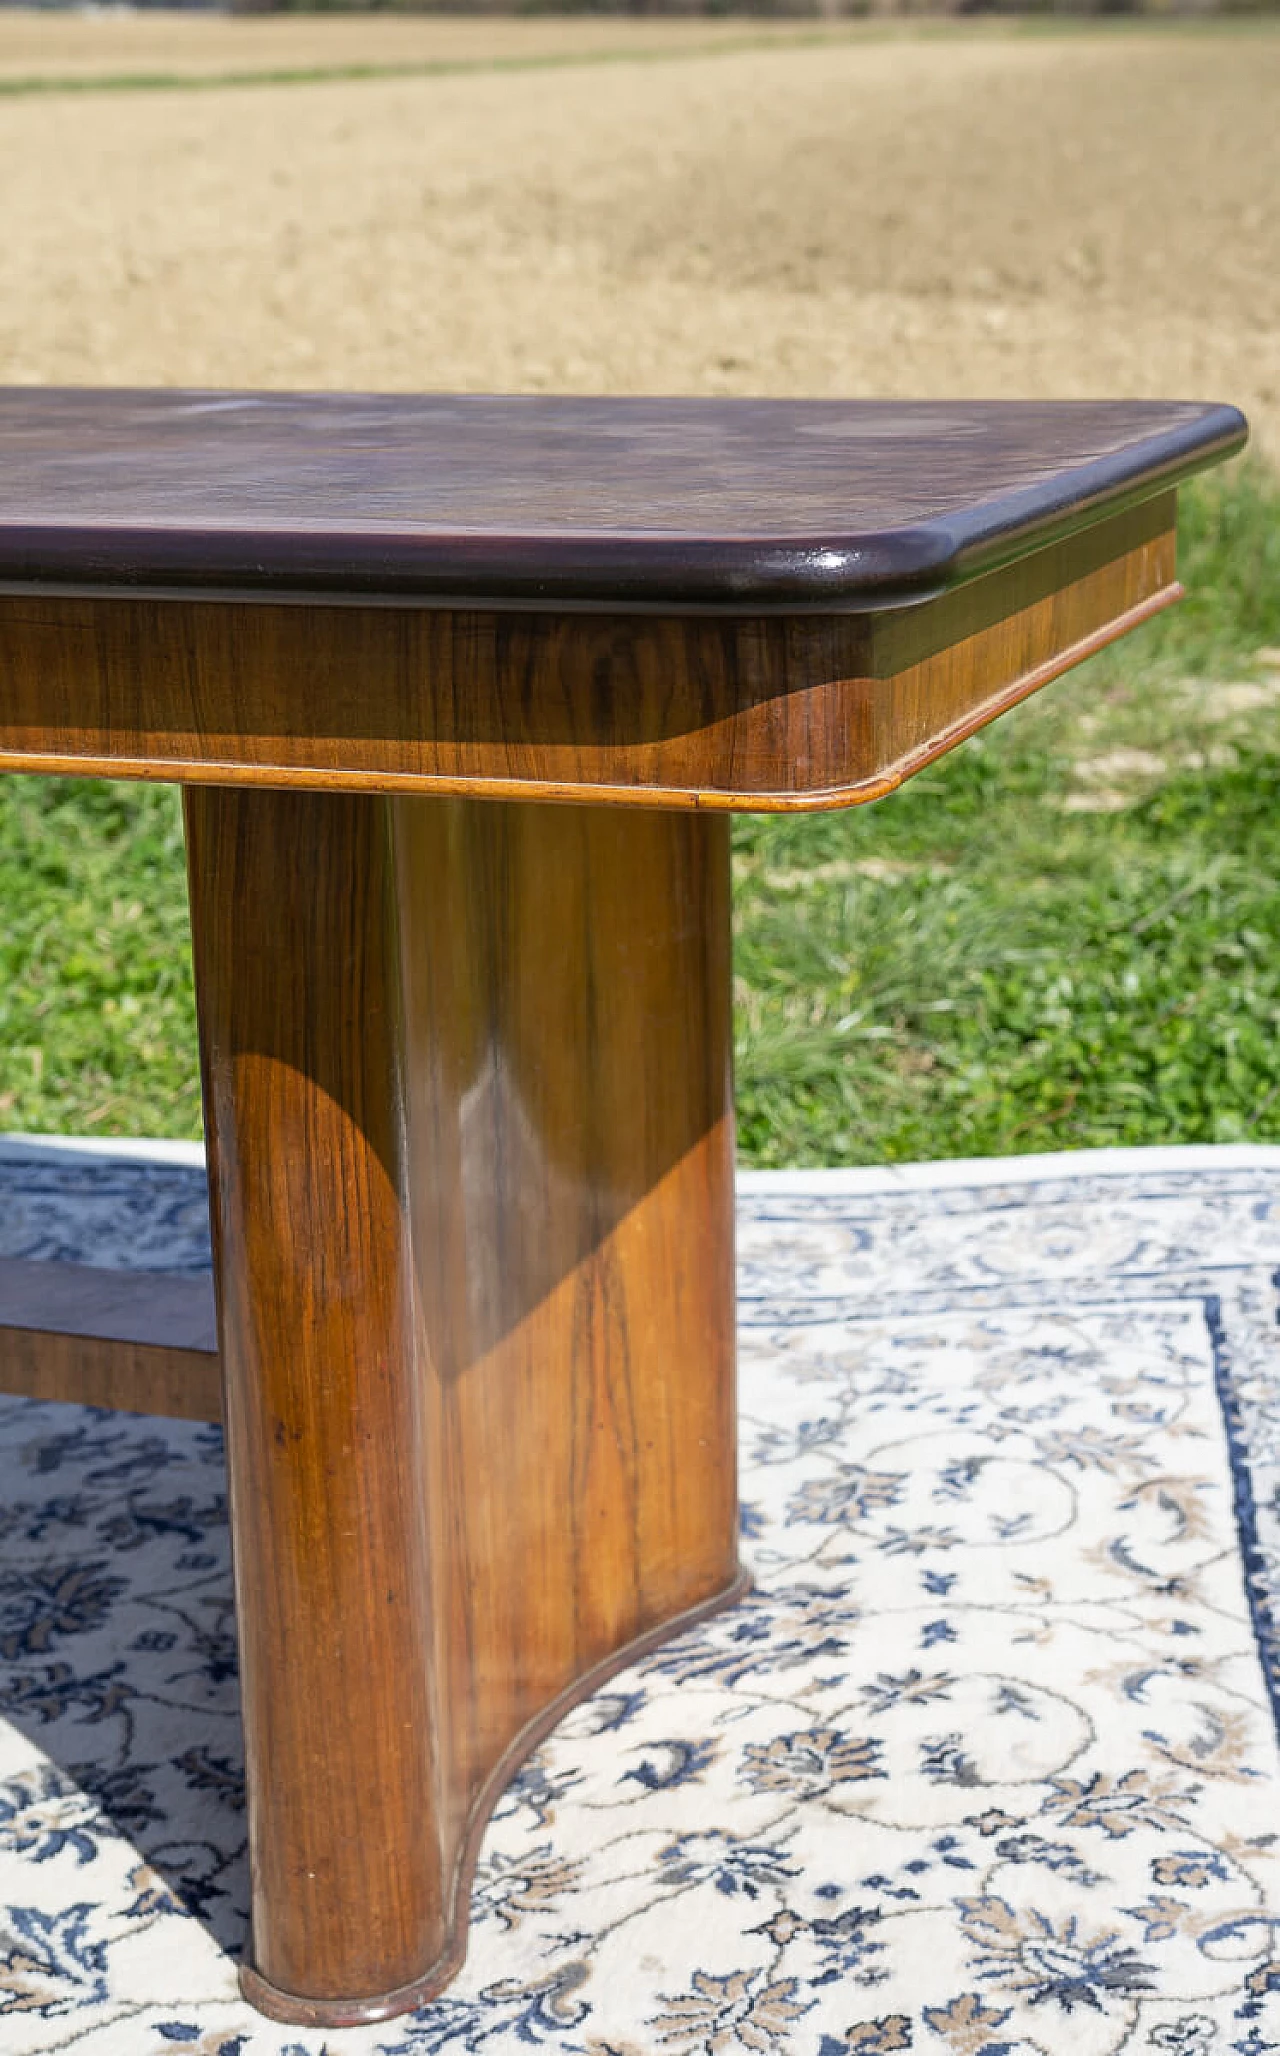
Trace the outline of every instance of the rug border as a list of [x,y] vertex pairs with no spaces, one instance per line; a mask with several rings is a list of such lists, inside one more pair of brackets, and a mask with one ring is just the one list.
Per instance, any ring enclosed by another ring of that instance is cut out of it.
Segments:
[[[1177,1144],[1025,1154],[1016,1156],[926,1160],[899,1164],[767,1170],[739,1167],[735,1186],[741,1196],[819,1189],[823,1194],[855,1194],[1026,1183],[1050,1179],[1242,1169],[1280,1172],[1280,1144]],[[0,1133],[0,1162],[38,1161],[45,1157],[102,1159],[116,1157],[126,1161],[205,1168],[205,1145],[199,1141],[156,1138],[110,1138],[16,1132]]]

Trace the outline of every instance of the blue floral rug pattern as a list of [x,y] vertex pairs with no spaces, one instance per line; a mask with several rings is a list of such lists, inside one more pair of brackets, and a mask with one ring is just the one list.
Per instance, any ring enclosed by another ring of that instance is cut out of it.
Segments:
[[[741,2056],[1108,2056],[1119,2050],[1210,2056],[1280,2050],[1280,1783],[1274,1595],[1280,1594],[1280,1151],[1173,1153],[884,1175],[753,1177],[740,1198],[743,1499],[753,1596],[630,1669],[570,1716],[524,1767],[499,1807],[476,1872],[470,1961],[448,1993],[409,2019],[348,2033],[301,2032],[264,2023],[237,1999],[233,1962],[245,1929],[244,1819],[221,1441],[216,1430],[0,1398],[0,2051],[98,2056],[462,2056]],[[0,1149],[0,1254],[193,1271],[207,1263],[201,1174],[195,1167]]]

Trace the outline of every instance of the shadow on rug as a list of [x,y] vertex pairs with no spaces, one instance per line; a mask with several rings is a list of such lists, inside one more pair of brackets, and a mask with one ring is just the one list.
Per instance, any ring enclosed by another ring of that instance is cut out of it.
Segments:
[[[566,1720],[519,1774],[498,1808],[476,1872],[470,1962],[449,1992],[407,2020],[339,2034],[264,2023],[237,1999],[234,1963],[246,1922],[245,1831],[220,1433],[206,1428],[0,1398],[0,2047],[10,2056],[75,2049],[82,2056],[318,2056],[543,2049],[555,2056],[932,2056],[1102,2056],[1119,2050],[1207,2056],[1280,2050],[1280,1804],[1272,1589],[1280,1589],[1280,1149],[1151,1152],[877,1173],[756,1175],[740,1202],[743,1499],[752,1598],[626,1671]],[[202,1174],[196,1167],[0,1148],[0,1254],[193,1271],[207,1262]]]

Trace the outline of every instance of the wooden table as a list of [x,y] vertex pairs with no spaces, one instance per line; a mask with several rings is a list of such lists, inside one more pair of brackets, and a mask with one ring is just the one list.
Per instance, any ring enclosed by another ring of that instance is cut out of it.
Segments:
[[[740,1594],[735,1501],[728,811],[814,809],[876,798],[998,713],[1174,599],[1178,481],[1239,447],[1245,426],[1233,409],[1169,404],[945,404],[365,397],[25,391],[0,395],[0,768],[181,781],[185,796],[247,1748],[254,1940],[244,1991],[275,2018],[340,2026],[405,2010],[444,1985],[462,1958],[470,1871],[484,1822],[515,1763],[571,1703],[646,1645]],[[23,1302],[1,1380],[11,1388],[214,1414],[208,1347],[78,1316],[73,1344]]]

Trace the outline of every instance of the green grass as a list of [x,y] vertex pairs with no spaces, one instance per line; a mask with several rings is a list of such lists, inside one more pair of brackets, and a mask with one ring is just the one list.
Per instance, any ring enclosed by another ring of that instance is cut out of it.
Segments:
[[[744,817],[735,823],[739,1114],[743,1159],[765,1165],[883,1161],[1125,1143],[1280,1139],[1280,666],[1257,661],[1260,648],[1280,651],[1280,487],[1258,469],[1240,467],[1187,491],[1181,571],[1193,597],[870,808],[816,817]],[[53,1132],[198,1134],[198,1093],[178,807],[173,789],[17,778],[0,782],[0,1126]]]
[[[833,30],[802,25],[776,33],[744,32],[707,41],[469,57],[232,68],[218,72],[146,71],[87,74],[29,74],[0,77],[0,98],[120,92],[201,91],[266,86],[296,86],[566,70],[604,66],[675,63],[694,59],[833,46],[930,34],[930,24],[902,28],[854,23]],[[294,14],[343,12],[339,8],[299,9],[288,10]],[[599,19],[590,8],[579,10],[584,18]],[[977,34],[991,34],[993,30],[978,24]]]
[[240,68],[208,73],[171,71],[82,74],[18,75],[0,78],[0,98],[122,92],[182,91],[197,92],[237,88],[373,82],[491,74],[551,71],[607,65],[661,63],[782,48],[806,48],[844,39],[801,30],[775,38],[749,34],[714,42],[657,48],[625,47],[609,50],[566,51],[479,57]]
[[[1257,9],[1226,16],[1071,16],[1051,12],[963,21],[922,18],[887,20],[854,18],[844,25],[820,28],[797,25],[793,30],[764,34],[745,28],[741,35],[698,42],[493,56],[232,68],[206,72],[171,70],[82,73],[41,73],[0,76],[0,99],[49,95],[155,92],[191,92],[269,86],[300,86],[558,70],[618,64],[653,64],[772,51],[902,40],[1037,35],[1198,33],[1216,35],[1278,26],[1270,0],[1263,0]],[[595,20],[608,11],[589,6],[561,9],[533,4],[514,10],[525,17],[565,13]],[[342,6],[288,8],[296,16],[348,12]],[[370,5],[353,11],[381,15],[385,10]],[[410,5],[391,12],[413,13]],[[734,11],[725,5],[719,18]]]
[[175,787],[6,776],[0,784],[0,1128],[56,1132],[185,1136],[201,1132],[180,802]]
[[756,1164],[867,1162],[1103,1145],[1280,1138],[1280,674],[1254,662],[1259,647],[1280,645],[1280,490],[1258,470],[1239,466],[1231,477],[1186,492],[1181,573],[1193,597],[983,733],[883,801],[848,814],[738,822],[739,1113],[743,1156]]

